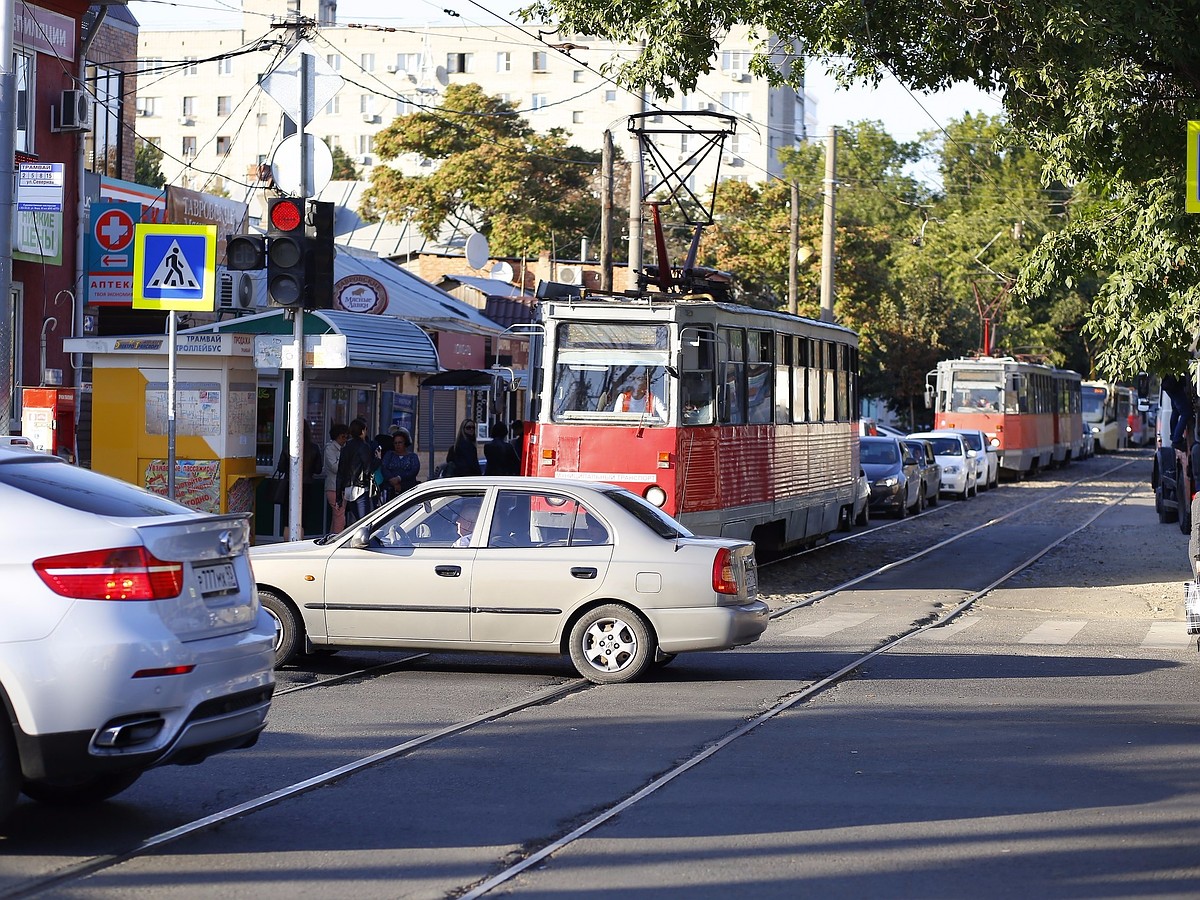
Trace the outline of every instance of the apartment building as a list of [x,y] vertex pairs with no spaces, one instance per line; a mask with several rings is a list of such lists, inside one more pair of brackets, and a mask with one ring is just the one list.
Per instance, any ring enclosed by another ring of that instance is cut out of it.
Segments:
[[[321,108],[308,130],[349,155],[367,178],[373,166],[386,163],[414,174],[428,170],[429,161],[414,157],[382,161],[374,149],[375,135],[396,117],[437,104],[448,84],[473,82],[514,104],[536,130],[564,129],[573,144],[599,150],[607,129],[628,156],[634,148],[626,127],[631,113],[662,110],[715,111],[736,117],[737,126],[720,155],[712,154],[690,174],[690,188],[704,190],[720,167],[720,177],[757,182],[781,173],[778,153],[806,137],[806,99],[790,89],[773,87],[747,73],[752,48],[747,33],[732,33],[694,92],[660,102],[620,88],[599,74],[602,64],[614,56],[631,56],[636,48],[579,36],[548,46],[517,26],[457,26],[386,29],[338,26],[332,0],[243,0],[242,29],[217,31],[142,31],[139,40],[142,74],[137,101],[137,134],[165,150],[162,170],[169,182],[197,190],[224,191],[241,200],[283,138],[294,129],[277,104],[258,87],[259,78],[276,64],[289,31],[278,26],[298,14],[320,23],[310,42],[329,69],[343,79],[341,90]],[[694,155],[700,141],[696,134],[660,135],[666,165],[674,165]]]

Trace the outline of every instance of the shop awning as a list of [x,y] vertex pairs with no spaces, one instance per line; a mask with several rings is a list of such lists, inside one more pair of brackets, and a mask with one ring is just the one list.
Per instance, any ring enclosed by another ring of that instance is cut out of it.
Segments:
[[[305,313],[305,335],[340,334],[346,335],[349,368],[394,372],[434,373],[440,370],[437,352],[430,337],[420,327],[405,319],[389,315],[367,315],[347,311],[323,310]],[[266,312],[184,330],[179,333],[240,333],[289,335],[293,333],[293,322],[285,317],[284,309],[274,309]]]

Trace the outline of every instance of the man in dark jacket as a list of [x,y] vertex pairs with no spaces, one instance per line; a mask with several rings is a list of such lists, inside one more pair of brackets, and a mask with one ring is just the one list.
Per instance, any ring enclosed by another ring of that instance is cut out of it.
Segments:
[[506,476],[519,474],[519,461],[512,445],[507,441],[508,431],[507,426],[502,422],[498,421],[491,428],[491,438],[484,446],[484,452],[486,460],[486,475],[491,476]]

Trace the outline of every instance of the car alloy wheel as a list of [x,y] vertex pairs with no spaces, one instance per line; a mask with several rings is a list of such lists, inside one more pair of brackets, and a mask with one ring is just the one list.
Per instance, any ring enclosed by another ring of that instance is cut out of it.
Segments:
[[580,618],[572,629],[570,637],[570,653],[573,664],[582,676],[594,682],[604,684],[625,682],[637,678],[648,665],[654,653],[649,627],[643,618],[631,608],[618,604],[609,604],[593,609]]
[[301,627],[296,615],[289,604],[272,591],[259,589],[258,595],[261,606],[273,621],[275,628],[274,655],[276,668],[283,666],[291,660],[296,653],[299,643]]

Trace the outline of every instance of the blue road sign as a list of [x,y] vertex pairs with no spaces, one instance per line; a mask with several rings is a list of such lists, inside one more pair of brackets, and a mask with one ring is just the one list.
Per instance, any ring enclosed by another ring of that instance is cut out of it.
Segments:
[[136,227],[134,258],[134,285],[133,308],[145,309],[210,311],[214,308],[215,294],[217,226],[197,225],[140,225]]

